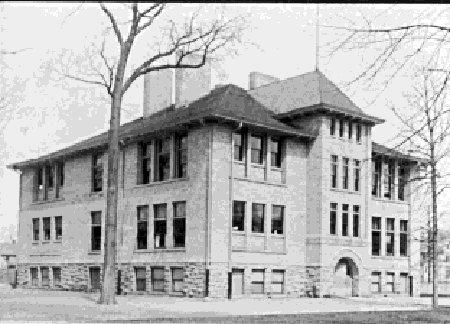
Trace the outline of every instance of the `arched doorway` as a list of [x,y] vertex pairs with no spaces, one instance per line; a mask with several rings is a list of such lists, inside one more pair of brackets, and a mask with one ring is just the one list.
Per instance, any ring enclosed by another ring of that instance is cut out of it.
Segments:
[[333,283],[333,294],[336,296],[341,296],[345,297],[358,296],[358,283],[359,279],[358,275],[358,269],[355,263],[350,257],[344,257],[340,258],[336,265],[334,270]]

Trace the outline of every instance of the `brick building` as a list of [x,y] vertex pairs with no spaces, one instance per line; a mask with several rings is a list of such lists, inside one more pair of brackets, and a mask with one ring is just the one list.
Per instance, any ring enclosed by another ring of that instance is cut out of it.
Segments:
[[[233,85],[216,86],[211,92],[209,76],[198,72],[190,78],[178,72],[174,88],[170,74],[162,73],[144,79],[144,116],[122,126],[119,180],[117,274],[118,289],[123,293],[138,293],[221,297],[253,295],[311,296],[384,294],[389,293],[418,294],[419,256],[410,239],[411,213],[409,176],[417,171],[418,160],[371,141],[372,127],[384,121],[366,114],[321,73],[317,71],[282,80],[258,73],[250,74],[249,91]],[[19,286],[40,287],[95,291],[100,287],[106,198],[107,133],[103,133],[56,152],[8,166],[20,172],[20,207],[18,239],[19,252],[17,262]],[[191,96],[188,84],[193,81],[197,85]]]

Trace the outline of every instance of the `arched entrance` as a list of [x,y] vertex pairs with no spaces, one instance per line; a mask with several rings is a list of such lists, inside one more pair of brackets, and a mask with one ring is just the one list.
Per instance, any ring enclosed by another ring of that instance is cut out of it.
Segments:
[[351,258],[347,257],[341,257],[337,263],[334,270],[333,283],[333,294],[336,296],[341,296],[345,297],[358,296],[358,281],[359,277],[358,269],[355,263]]

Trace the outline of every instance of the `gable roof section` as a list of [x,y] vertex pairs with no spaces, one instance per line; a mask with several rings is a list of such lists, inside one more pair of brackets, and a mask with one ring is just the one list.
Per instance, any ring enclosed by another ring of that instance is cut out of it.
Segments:
[[[307,133],[286,125],[274,118],[274,113],[269,110],[247,93],[247,91],[239,87],[230,84],[214,89],[208,94],[202,97],[185,107],[176,108],[172,105],[145,118],[140,118],[125,124],[120,127],[120,139],[132,139],[144,134],[174,128],[207,118],[212,118],[224,121],[242,122],[244,124],[265,129],[269,129],[287,135],[299,137],[312,138],[313,134]],[[55,152],[33,159],[8,165],[8,168],[17,169],[54,159],[89,150],[107,145],[108,135],[108,131],[97,135]]]
[[279,117],[291,116],[295,114],[303,114],[307,112],[312,112],[320,108],[327,111],[349,115],[379,123],[383,120],[365,114],[360,108],[331,81],[320,71],[314,71],[308,73],[271,83],[249,91],[252,96],[264,105],[271,108],[277,113]]
[[400,159],[408,160],[414,162],[425,164],[427,164],[428,160],[424,158],[414,156],[406,154],[403,153],[397,150],[393,149],[381,144],[374,142],[372,142],[372,153],[399,158]]

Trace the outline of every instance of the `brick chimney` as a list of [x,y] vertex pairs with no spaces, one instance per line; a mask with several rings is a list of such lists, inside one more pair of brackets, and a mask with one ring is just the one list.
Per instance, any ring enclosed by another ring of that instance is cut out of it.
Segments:
[[250,72],[249,75],[249,90],[253,90],[254,89],[262,86],[268,84],[278,81],[279,81],[279,79],[275,77],[265,74],[258,72]]
[[[206,94],[211,90],[211,60],[208,59],[203,67],[194,69],[169,69],[149,73],[144,76],[143,111],[143,116],[146,117],[173,104],[178,107],[188,104]],[[185,58],[183,62],[194,64],[201,62],[201,56],[197,55],[192,55]]]

